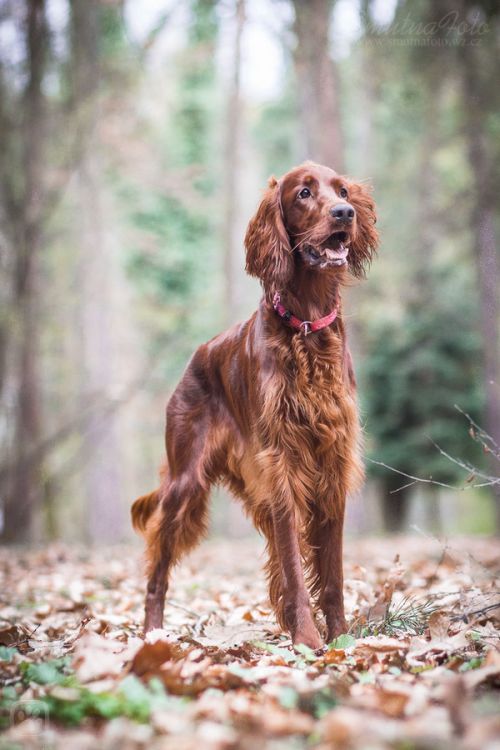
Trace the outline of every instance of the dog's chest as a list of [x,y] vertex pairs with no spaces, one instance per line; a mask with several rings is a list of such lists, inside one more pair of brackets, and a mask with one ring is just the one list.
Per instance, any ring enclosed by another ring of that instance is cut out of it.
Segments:
[[342,496],[359,486],[362,475],[359,453],[359,422],[354,394],[349,386],[342,356],[343,344],[335,339],[331,348],[321,352],[319,356],[300,340],[287,352],[264,387],[262,408],[258,425],[261,470],[279,478],[280,486],[288,488],[296,503],[323,503],[325,512],[329,512],[329,497]]
[[283,395],[284,403],[284,411],[286,415],[285,430],[293,425],[298,432],[325,441],[328,434],[343,432],[356,417],[356,409],[355,404],[342,378],[338,373],[327,370],[317,370],[306,380],[301,377],[297,388],[297,379],[291,381],[290,386]]
[[348,434],[357,422],[357,413],[356,404],[347,381],[343,358],[344,347],[342,341],[333,335],[326,346],[320,349],[309,345],[302,335],[295,338],[281,369],[282,377],[274,394],[274,402],[276,417],[279,413],[279,429],[283,429],[292,441],[302,445],[304,450],[318,450],[318,445],[322,452],[330,449],[343,452]]

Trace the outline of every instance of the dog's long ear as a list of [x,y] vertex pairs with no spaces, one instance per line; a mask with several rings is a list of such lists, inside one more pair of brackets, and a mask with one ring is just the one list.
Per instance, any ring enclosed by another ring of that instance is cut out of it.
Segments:
[[293,272],[293,257],[289,239],[283,220],[280,196],[280,185],[273,176],[269,181],[268,187],[254,217],[250,220],[245,237],[246,259],[246,270],[250,275],[258,277],[261,281],[267,294],[271,295],[285,287],[290,279]]
[[349,268],[356,277],[363,277],[378,246],[378,233],[375,227],[376,221],[376,215],[375,204],[372,197],[370,187],[359,183],[349,183],[349,201],[356,210],[356,232],[350,248],[349,257]]

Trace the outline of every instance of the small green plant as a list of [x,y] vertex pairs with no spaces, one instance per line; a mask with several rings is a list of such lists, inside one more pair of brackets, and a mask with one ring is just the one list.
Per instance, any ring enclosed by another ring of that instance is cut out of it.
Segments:
[[[161,681],[153,679],[146,687],[139,678],[132,675],[125,677],[114,690],[95,693],[80,683],[70,667],[70,656],[39,663],[22,662],[19,666],[20,676],[19,688],[34,682],[45,687],[47,693],[40,698],[40,703],[46,707],[47,716],[51,719],[69,726],[76,726],[89,716],[108,720],[120,716],[125,716],[138,722],[146,723],[154,710],[168,706],[182,708],[188,699],[168,696]],[[4,688],[0,697],[0,720],[6,716],[19,699],[19,693],[15,686]],[[10,653],[1,652],[3,657],[12,657]]]
[[467,661],[463,663],[459,668],[459,672],[464,672],[476,669],[482,666],[484,659],[483,657],[474,657]]
[[147,687],[135,676],[129,674],[119,685],[116,691],[95,693],[80,685],[66,694],[55,692],[44,697],[43,700],[47,706],[50,718],[68,725],[78,725],[87,717],[95,717],[108,720],[121,716],[125,716],[138,722],[144,723],[148,721],[153,711],[174,703],[178,706],[186,702],[182,699],[168,696],[161,682],[153,679]]
[[6,729],[10,724],[10,714],[11,710],[18,700],[18,693],[16,688],[13,684],[8,686],[3,687],[0,692],[0,729]]
[[405,597],[399,604],[393,607],[390,605],[387,610],[384,621],[384,629],[387,634],[396,634],[403,632],[416,635],[421,634],[425,631],[430,617],[438,608],[434,600],[430,599],[420,601],[414,597]]
[[379,635],[398,636],[404,634],[419,635],[425,632],[431,614],[440,609],[433,598],[422,600],[409,596],[404,598],[397,604],[389,603],[383,618],[379,620],[368,620],[360,629],[360,636]]
[[69,667],[70,660],[68,656],[41,663],[36,663],[22,662],[19,668],[24,682],[33,682],[43,685],[63,685],[68,684],[68,680],[71,676],[71,671]]

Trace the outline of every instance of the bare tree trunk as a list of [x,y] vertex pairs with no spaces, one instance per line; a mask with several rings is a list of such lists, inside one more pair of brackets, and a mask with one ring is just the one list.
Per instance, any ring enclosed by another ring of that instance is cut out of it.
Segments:
[[295,11],[295,21],[296,45],[294,53],[294,62],[297,82],[302,146],[304,157],[326,164],[341,173],[344,169],[343,148],[339,107],[339,82],[336,68],[330,54],[329,43],[329,33],[332,4],[332,0],[293,0]]
[[[500,446],[500,348],[499,326],[500,306],[499,298],[500,282],[500,266],[495,235],[495,215],[498,191],[498,183],[494,180],[493,147],[488,145],[488,137],[484,125],[488,105],[494,111],[497,82],[495,76],[491,77],[491,92],[480,75],[480,61],[474,46],[461,46],[463,101],[465,116],[465,134],[467,142],[469,162],[474,182],[474,188],[472,196],[471,225],[473,233],[473,246],[477,269],[480,307],[480,322],[483,346],[484,383],[486,399],[485,429]],[[500,487],[497,483],[493,489],[496,513],[496,530],[500,535]],[[498,473],[498,462],[493,460],[491,466],[492,473]]]
[[401,489],[403,484],[402,477],[395,475],[391,475],[388,479],[380,484],[382,515],[384,531],[391,533],[400,533],[406,530],[407,522],[409,511],[409,505],[411,497],[407,489]]
[[371,177],[374,165],[375,137],[373,120],[375,111],[377,83],[379,79],[378,58],[374,52],[374,48],[372,8],[373,0],[361,0],[360,14],[363,30],[361,57],[362,77],[360,95],[360,115],[357,119],[356,126],[358,130],[357,153],[355,168],[360,177]]
[[[99,12],[100,4],[98,0],[71,0],[72,26],[73,70],[76,121],[82,143],[76,183],[79,207],[76,242],[78,247],[79,296],[77,314],[78,329],[75,333],[81,339],[80,382],[80,399],[83,411],[98,397],[111,397],[114,374],[114,345],[112,337],[111,315],[112,295],[110,291],[112,267],[103,216],[103,195],[98,138],[96,133],[99,114],[98,94],[101,73]],[[82,478],[87,510],[87,536],[93,542],[112,542],[121,539],[124,529],[124,508],[121,495],[120,461],[116,417],[114,410],[107,410],[102,415],[94,409],[89,417],[86,429],[82,436],[83,448]]]
[[241,109],[240,90],[241,41],[245,20],[245,0],[236,0],[236,11],[234,45],[233,67],[228,99],[226,127],[226,145],[224,157],[225,188],[225,207],[223,240],[224,250],[225,304],[225,324],[229,325],[233,320],[238,301],[237,289],[236,250],[237,244],[235,235],[238,209],[238,179],[240,164]]
[[31,537],[35,515],[42,505],[42,462],[36,450],[41,435],[40,384],[37,364],[38,324],[39,311],[38,306],[37,264],[42,238],[42,212],[43,192],[42,177],[45,111],[42,84],[46,61],[47,39],[45,0],[28,0],[26,7],[26,27],[28,78],[24,99],[23,143],[24,147],[24,186],[19,225],[17,229],[17,247],[14,278],[15,334],[15,354],[16,392],[13,468],[8,482],[5,500],[2,539],[8,542],[28,541]]
[[[0,298],[1,302],[0,311],[0,418],[3,419],[8,408],[3,399],[4,391],[8,378],[8,353],[12,336],[9,315],[13,292],[12,285],[12,229],[9,225],[9,217],[16,213],[15,202],[13,198],[11,180],[12,171],[8,156],[10,151],[10,145],[12,134],[12,125],[10,113],[8,109],[8,92],[5,79],[6,75],[1,59],[0,62],[0,140],[2,147],[0,154]],[[3,435],[0,439],[0,450],[5,458],[7,445],[7,436]]]

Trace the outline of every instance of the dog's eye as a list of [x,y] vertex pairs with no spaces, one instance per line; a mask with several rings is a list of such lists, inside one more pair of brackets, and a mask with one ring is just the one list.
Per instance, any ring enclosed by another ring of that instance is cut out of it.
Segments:
[[348,196],[348,192],[346,188],[342,187],[339,191],[339,196],[342,198],[346,199]]
[[308,188],[304,188],[299,192],[298,196],[299,198],[304,199],[309,198],[311,195],[311,193],[309,189]]

